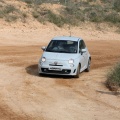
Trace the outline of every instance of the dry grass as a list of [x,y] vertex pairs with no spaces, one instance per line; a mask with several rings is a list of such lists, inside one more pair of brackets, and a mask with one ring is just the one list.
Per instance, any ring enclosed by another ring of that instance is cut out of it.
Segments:
[[9,5],[6,4],[2,6],[1,4],[0,11],[0,18],[1,18],[8,22],[13,22],[17,20],[17,19],[21,19],[21,21],[25,20],[26,17],[27,19],[27,14],[23,12],[22,12],[14,6],[13,5]]
[[118,90],[120,86],[120,63],[119,63],[115,65],[108,74],[107,77],[106,85],[110,90],[114,91],[118,91]]
[[[28,14],[31,14],[33,18],[34,18],[39,21],[39,22],[44,23],[48,21],[52,23],[53,23],[59,27],[61,27],[65,24],[69,24],[75,26],[80,26],[78,25],[82,23],[80,22],[84,22],[88,21],[96,23],[108,23],[113,24],[115,25],[120,24],[120,1],[118,0],[111,1],[109,0],[99,0],[102,2],[98,2],[98,0],[91,0],[75,2],[71,1],[73,0],[68,0],[65,5],[64,0],[60,0],[60,2],[57,2],[45,0],[20,0],[24,3],[26,3],[27,9],[30,9],[29,13],[28,12],[24,13],[23,13],[18,9],[15,7],[17,6],[9,5],[2,6],[0,3],[0,18],[2,18],[9,22],[18,20],[19,19],[26,19],[29,15]],[[59,14],[53,13],[55,12],[51,9],[48,9],[47,6],[43,8],[40,5],[44,3],[50,3],[52,4],[48,4],[52,6],[53,3],[57,3],[62,4],[63,8],[59,9]],[[26,20],[22,20],[20,21],[24,21]],[[3,1],[0,1],[1,2],[3,3]]]

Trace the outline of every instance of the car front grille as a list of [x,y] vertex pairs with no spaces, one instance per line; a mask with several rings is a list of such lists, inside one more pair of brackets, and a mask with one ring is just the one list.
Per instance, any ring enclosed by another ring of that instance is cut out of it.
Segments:
[[41,68],[42,72],[45,73],[51,73],[64,74],[70,74],[71,70],[69,69],[62,69],[61,71],[51,70],[47,69],[49,68]]
[[61,65],[49,64],[49,66],[64,66],[62,65]]

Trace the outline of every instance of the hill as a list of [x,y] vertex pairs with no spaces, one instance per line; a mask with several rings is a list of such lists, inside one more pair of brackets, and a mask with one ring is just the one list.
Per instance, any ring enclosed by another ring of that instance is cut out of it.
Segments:
[[52,23],[60,27],[64,26],[66,24],[74,26],[79,26],[84,23],[89,22],[97,23],[97,24],[101,23],[105,23],[110,25],[114,25],[119,28],[120,28],[120,1],[118,0],[110,1],[112,0],[0,0],[0,19],[9,22],[20,22],[25,23],[29,21],[31,22],[33,21],[37,21],[43,24],[45,24],[48,22]]

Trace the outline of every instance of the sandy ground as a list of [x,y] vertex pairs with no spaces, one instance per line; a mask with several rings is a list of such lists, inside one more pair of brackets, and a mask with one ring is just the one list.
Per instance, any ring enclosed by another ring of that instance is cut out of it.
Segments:
[[80,74],[80,78],[78,79],[62,76],[38,76],[37,69],[37,64],[40,57],[42,53],[40,46],[47,45],[50,39],[55,36],[60,35],[69,35],[68,30],[55,27],[47,27],[43,25],[39,26],[39,28],[34,27],[28,28],[24,27],[24,26],[17,28],[17,26],[4,26],[3,23],[0,27],[0,90],[0,120],[120,120],[120,93],[116,95],[105,87],[106,74],[112,65],[120,59],[120,35],[109,31],[105,31],[93,30],[90,28],[86,30],[81,28],[73,28],[71,31],[74,36],[81,36],[84,38],[90,52],[92,56],[92,62],[91,71],[88,73],[84,72]]

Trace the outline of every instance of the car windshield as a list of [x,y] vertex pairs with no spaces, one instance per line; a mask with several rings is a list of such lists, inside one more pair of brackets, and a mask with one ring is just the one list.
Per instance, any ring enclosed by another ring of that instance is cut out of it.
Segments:
[[49,44],[46,50],[48,52],[52,52],[65,53],[77,53],[78,49],[78,42],[74,41],[66,40],[52,40]]

